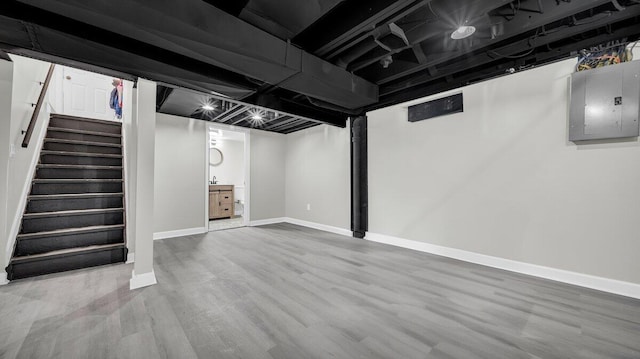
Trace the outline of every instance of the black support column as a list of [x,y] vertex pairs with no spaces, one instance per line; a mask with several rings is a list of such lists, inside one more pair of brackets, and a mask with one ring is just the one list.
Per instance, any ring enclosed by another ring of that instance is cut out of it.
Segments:
[[351,181],[351,229],[355,238],[364,238],[368,228],[368,169],[367,136],[367,116],[359,116],[351,118]]

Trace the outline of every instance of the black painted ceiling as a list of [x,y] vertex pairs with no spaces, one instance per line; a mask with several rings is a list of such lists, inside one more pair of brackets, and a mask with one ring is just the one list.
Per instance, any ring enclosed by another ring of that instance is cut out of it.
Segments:
[[[185,90],[172,90],[181,87],[201,92],[186,91],[191,97],[214,93],[239,101],[274,109],[277,113],[300,118],[287,132],[320,123],[344,126],[348,116],[412,99],[576,55],[579,50],[615,41],[636,41],[640,34],[640,5],[638,0],[431,0],[277,0],[197,0],[167,1],[119,0],[87,2],[83,0],[3,0],[0,4],[0,46],[7,51],[80,66],[153,79],[160,82],[158,102],[161,111]],[[478,31],[465,40],[451,40],[450,35],[459,25],[473,25]],[[185,108],[183,115],[198,117],[197,108]],[[216,117],[204,116],[208,120],[216,121]]]

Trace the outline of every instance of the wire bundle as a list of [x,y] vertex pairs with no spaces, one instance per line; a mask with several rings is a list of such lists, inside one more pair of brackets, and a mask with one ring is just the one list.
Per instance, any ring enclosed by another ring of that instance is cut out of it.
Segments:
[[633,59],[633,55],[632,51],[635,46],[635,42],[632,48],[628,48],[626,44],[618,44],[601,48],[593,48],[588,52],[585,50],[582,51],[582,56],[578,59],[578,63],[576,67],[576,71],[583,71],[601,67],[630,61]]

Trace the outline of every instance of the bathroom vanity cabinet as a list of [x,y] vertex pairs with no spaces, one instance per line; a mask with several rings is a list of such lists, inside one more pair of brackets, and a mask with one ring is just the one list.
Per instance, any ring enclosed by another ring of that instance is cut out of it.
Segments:
[[209,185],[209,219],[232,218],[234,217],[234,185]]

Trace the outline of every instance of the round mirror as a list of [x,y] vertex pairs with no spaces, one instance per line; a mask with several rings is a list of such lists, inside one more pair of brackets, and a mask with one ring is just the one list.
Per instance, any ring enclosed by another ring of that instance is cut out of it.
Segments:
[[219,149],[215,148],[211,148],[210,151],[210,165],[212,166],[216,166],[220,165],[223,161],[223,155],[221,151]]

